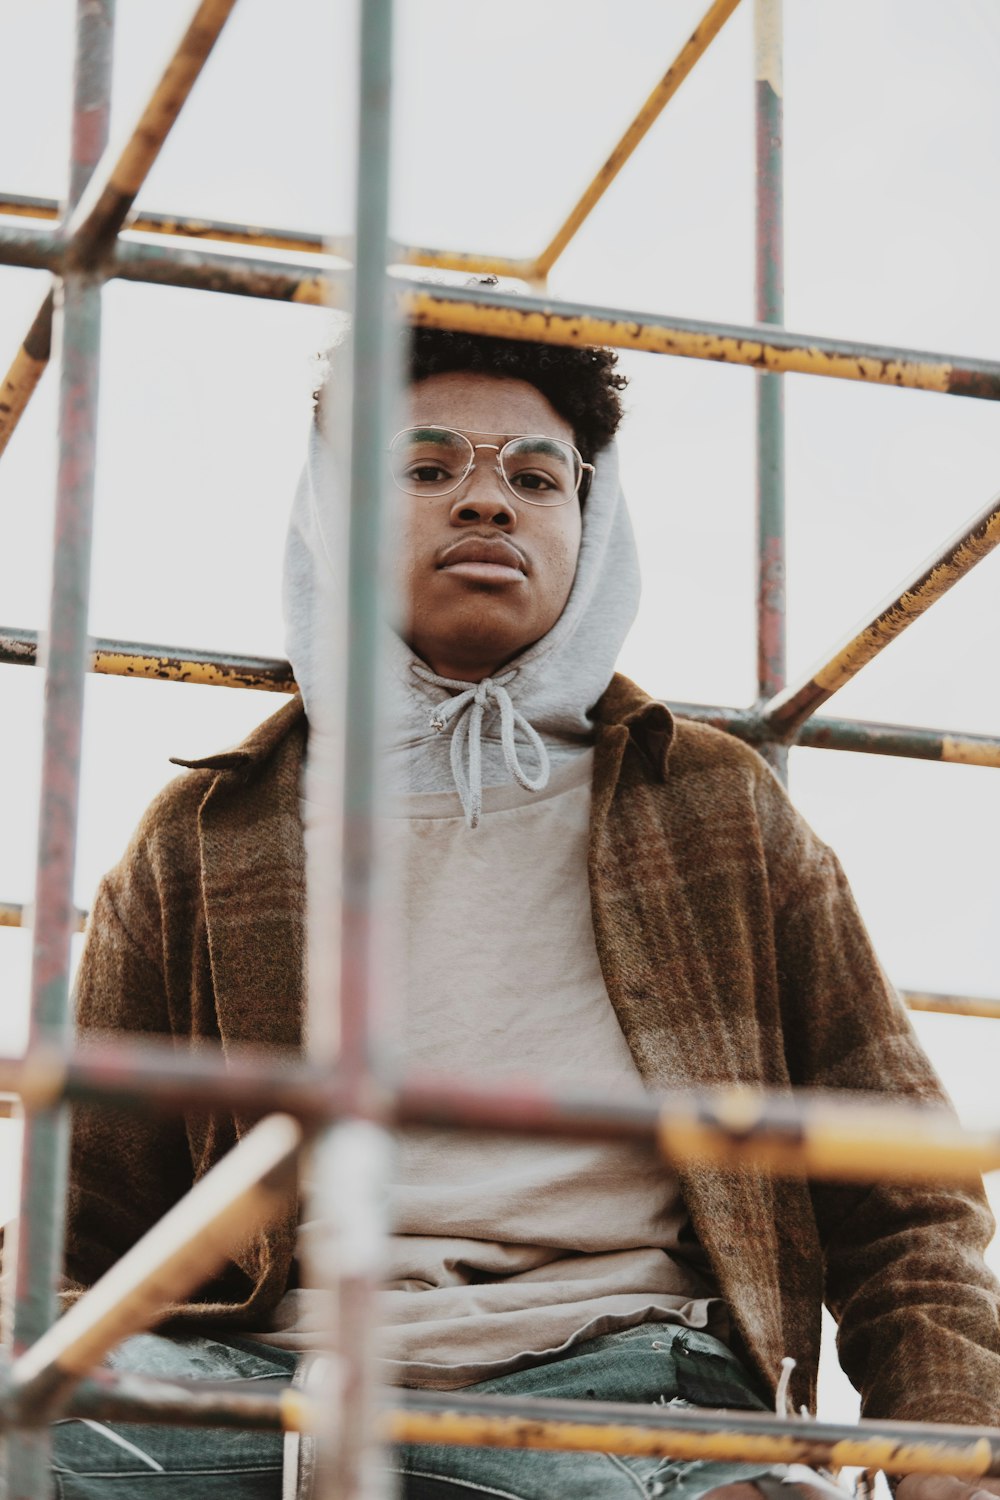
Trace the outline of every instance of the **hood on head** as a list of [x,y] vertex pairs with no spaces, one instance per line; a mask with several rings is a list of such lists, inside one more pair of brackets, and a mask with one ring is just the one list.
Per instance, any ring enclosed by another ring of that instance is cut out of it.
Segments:
[[[536,730],[550,758],[560,761],[588,746],[593,732],[590,712],[611,681],[618,655],[637,612],[640,590],[638,560],[631,524],[620,484],[617,444],[613,441],[594,457],[595,472],[583,510],[581,545],[573,584],[561,615],[548,633],[503,667],[504,687],[517,714]],[[285,552],[283,590],[287,650],[309,717],[311,754],[333,756],[313,743],[336,735],[343,718],[348,490],[345,466],[329,436],[315,420],[311,423],[306,463],[294,497]],[[433,727],[437,706],[457,692],[435,676],[387,625],[386,747],[391,785],[403,791],[443,791],[456,786],[449,738]],[[480,703],[482,785],[503,784],[512,774],[500,733],[500,704],[487,693]],[[451,736],[460,727],[452,718]]]

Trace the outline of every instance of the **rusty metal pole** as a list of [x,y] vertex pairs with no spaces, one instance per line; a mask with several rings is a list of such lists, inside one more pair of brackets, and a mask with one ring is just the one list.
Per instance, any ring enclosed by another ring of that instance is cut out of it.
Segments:
[[[391,1149],[387,1120],[389,1100],[380,1056],[378,967],[384,875],[377,845],[377,812],[382,784],[380,719],[382,653],[388,618],[383,559],[387,425],[396,397],[395,367],[398,354],[388,293],[392,0],[360,0],[359,102],[357,148],[356,241],[348,414],[346,381],[332,392],[336,410],[324,423],[323,441],[334,443],[333,464],[349,431],[349,485],[344,622],[328,619],[329,633],[346,628],[344,704],[317,704],[343,750],[339,882],[331,880],[337,832],[332,826],[325,842],[306,824],[307,888],[309,899],[309,1031],[312,1060],[336,1062],[346,1092],[344,1116],[321,1133],[312,1156],[311,1219],[331,1228],[318,1242],[308,1274],[331,1294],[333,1374],[325,1395],[332,1419],[319,1439],[316,1470],[322,1500],[374,1500],[385,1492],[388,1474],[379,1462],[377,1362],[378,1303],[387,1236],[385,1208]],[[311,779],[319,752],[311,746],[305,775]],[[327,651],[332,658],[340,643],[330,638]],[[334,914],[339,883],[340,924]],[[325,697],[339,696],[331,684]]]
[[[101,276],[73,269],[56,283],[56,307],[61,347],[58,468],[50,604],[44,651],[46,676],[31,979],[31,1041],[67,1046],[70,1037],[69,990],[70,941],[77,924],[73,896],[87,634],[100,350]],[[56,1316],[56,1290],[62,1269],[69,1117],[64,1107],[31,1113],[25,1121],[22,1149],[19,1228],[16,1239],[12,1340],[17,1355],[47,1331]],[[71,156],[66,220],[70,216],[107,141],[111,76],[114,0],[78,0]],[[49,1437],[45,1430],[10,1438],[7,1453],[7,1500],[41,1500],[50,1494]]]
[[[757,701],[769,700],[785,686],[786,654],[784,416],[784,382],[782,374],[761,372],[756,375],[757,657]],[[782,325],[784,317],[783,272],[782,47],[782,0],[754,0],[755,113],[756,133],[756,237],[755,316],[758,322]],[[783,781],[787,781],[788,749],[774,742],[758,747]]]

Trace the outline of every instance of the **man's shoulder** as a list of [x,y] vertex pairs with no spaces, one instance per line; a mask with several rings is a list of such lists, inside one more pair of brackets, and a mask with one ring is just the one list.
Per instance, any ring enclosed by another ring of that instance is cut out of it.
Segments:
[[296,695],[252,730],[239,744],[199,758],[170,757],[172,763],[185,769],[170,781],[151,800],[133,836],[131,852],[140,847],[149,855],[164,854],[175,861],[185,846],[197,840],[199,816],[207,796],[221,780],[235,787],[255,787],[264,795],[273,775],[296,781],[305,739],[305,716],[300,697]]

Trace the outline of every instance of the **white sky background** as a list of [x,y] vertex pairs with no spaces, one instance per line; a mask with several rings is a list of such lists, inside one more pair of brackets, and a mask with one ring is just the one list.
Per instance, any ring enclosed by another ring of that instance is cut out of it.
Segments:
[[[1000,346],[996,269],[1000,14],[988,0],[786,0],[786,323],[792,329],[996,359]],[[106,288],[91,631],[96,635],[283,655],[279,589],[283,528],[305,445],[314,364],[330,323],[324,311],[179,290],[114,284]],[[552,0],[472,7],[454,0],[407,0],[399,5],[393,233],[401,240],[522,255],[541,247],[699,17],[704,0]],[[1000,409],[997,404],[787,376],[790,675],[810,667],[1000,486]],[[624,475],[643,557],[645,599],[621,666],[653,693],[682,700],[746,705],[754,697],[752,373],[703,362],[624,354],[632,382],[622,440]],[[349,228],[352,196],[352,41],[343,6],[300,0],[242,0],[139,201],[147,208],[320,230]],[[745,0],[552,274],[553,297],[745,323],[753,319],[753,153],[751,1]],[[798,806],[840,853],[885,964],[900,986],[1000,995],[997,949],[999,772],[862,755],[796,750],[790,787]],[[76,899],[87,906],[97,877],[116,860],[148,799],[173,773],[166,756],[202,754],[238,740],[281,701],[261,694],[90,677]],[[830,704],[836,714],[988,733],[1000,732],[1000,556],[994,554]],[[0,188],[59,197],[65,183],[73,13],[70,0],[0,0]],[[44,624],[54,469],[55,378],[50,371],[0,466],[0,624],[39,629]],[[31,899],[40,736],[41,672],[0,667],[0,901]],[[918,1028],[968,1121],[995,1120],[996,1023],[918,1016]],[[186,0],[118,0],[115,121],[134,115],[189,9]],[[0,1049],[23,1043],[28,969],[27,935],[0,928]],[[0,365],[6,365],[47,287],[44,275],[0,268]],[[7,1128],[0,1210],[9,1211],[12,1152]],[[850,1409],[842,1384],[829,1379],[826,1414]]]

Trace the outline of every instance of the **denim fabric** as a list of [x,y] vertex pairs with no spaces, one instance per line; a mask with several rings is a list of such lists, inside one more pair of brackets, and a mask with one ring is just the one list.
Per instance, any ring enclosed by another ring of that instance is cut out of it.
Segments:
[[[75,1421],[57,1422],[52,1433],[55,1500],[281,1500],[283,1439],[279,1433]],[[248,1340],[226,1338],[225,1342],[201,1336],[172,1339],[149,1333],[125,1341],[108,1360],[112,1367],[167,1379],[197,1379],[287,1383],[295,1370],[295,1355]]]
[[[394,1466],[403,1476],[403,1500],[481,1500],[485,1495],[510,1500],[620,1500],[662,1496],[664,1500],[697,1500],[716,1486],[774,1472],[769,1465],[692,1462],[602,1454],[465,1448],[422,1445],[398,1449]],[[748,1372],[725,1345],[705,1333],[662,1323],[649,1323],[583,1342],[559,1359],[465,1388],[471,1393],[766,1410],[767,1404]]]
[[[237,1500],[280,1500],[282,1484],[282,1438],[272,1433],[88,1423],[66,1419],[54,1428],[54,1471],[56,1500]],[[666,1500],[696,1500],[718,1485],[773,1472],[766,1466],[628,1458],[605,1454],[482,1449],[419,1445],[393,1450],[387,1463],[399,1481],[402,1500],[479,1500],[486,1495],[508,1500],[615,1500],[662,1496]],[[583,1342],[558,1359],[468,1387],[468,1392],[764,1410],[766,1403],[747,1371],[724,1345],[707,1334],[661,1323],[650,1323]],[[125,1342],[111,1359],[115,1367],[166,1378],[286,1382],[294,1370],[295,1356],[249,1340],[144,1335]]]

